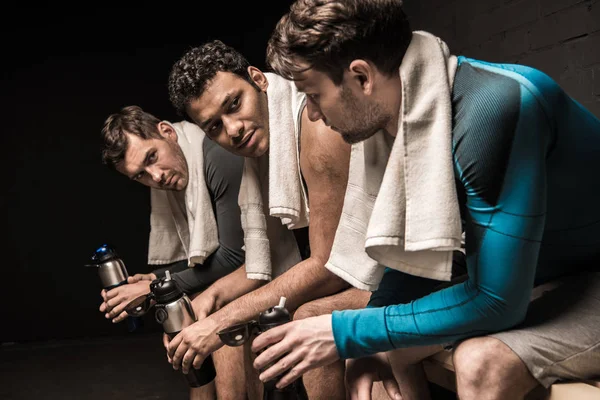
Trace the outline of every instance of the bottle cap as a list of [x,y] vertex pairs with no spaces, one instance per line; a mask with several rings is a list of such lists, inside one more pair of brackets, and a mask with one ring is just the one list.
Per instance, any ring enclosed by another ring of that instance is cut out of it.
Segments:
[[118,258],[117,254],[113,248],[106,244],[103,244],[95,251],[91,257],[91,262],[96,265],[103,263],[110,260]]
[[178,285],[175,280],[171,279],[169,271],[165,271],[165,277],[153,281],[150,285],[150,289],[153,294],[155,299],[158,304],[163,304],[171,302],[176,300],[182,297],[184,293]]
[[282,296],[281,298],[280,296],[280,300],[278,305],[274,307],[282,308],[285,308],[286,299],[287,298]]

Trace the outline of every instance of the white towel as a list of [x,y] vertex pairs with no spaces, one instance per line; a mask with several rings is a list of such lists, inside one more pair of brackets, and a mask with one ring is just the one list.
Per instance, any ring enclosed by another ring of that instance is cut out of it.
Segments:
[[[385,266],[414,275],[441,280],[450,280],[452,267],[452,251],[461,249],[461,224],[454,178],[451,147],[452,119],[451,93],[457,62],[442,40],[426,32],[416,31],[400,68],[403,94],[397,134],[391,149],[384,132],[379,132],[367,141],[353,146],[350,165],[350,176],[341,219],[327,267],[356,287],[367,290],[376,290],[383,274]],[[350,250],[364,247],[365,254]]]
[[290,230],[308,226],[309,212],[307,196],[303,183],[300,169],[299,142],[301,116],[306,100],[305,94],[298,92],[296,87],[292,82],[272,73],[266,73],[267,79],[269,83],[267,88],[270,138],[269,151],[270,155],[269,160],[270,165],[269,174],[269,212],[271,216],[281,218],[282,222],[287,225]]
[[219,247],[217,226],[208,189],[205,180],[204,165],[203,142],[205,134],[197,125],[184,121],[172,124],[164,121],[170,124],[177,133],[177,140],[187,162],[189,178],[187,186],[184,193],[151,188],[151,225],[148,260],[148,264],[165,264],[188,258],[189,267],[201,263]]
[[269,280],[281,274],[301,260],[294,234],[290,230],[308,226],[309,214],[307,196],[301,177],[299,158],[299,138],[301,113],[305,103],[305,96],[297,91],[293,83],[271,73],[266,73],[268,84],[267,92],[269,115],[269,151],[259,158],[245,158],[239,198],[245,246],[247,278],[253,279]]

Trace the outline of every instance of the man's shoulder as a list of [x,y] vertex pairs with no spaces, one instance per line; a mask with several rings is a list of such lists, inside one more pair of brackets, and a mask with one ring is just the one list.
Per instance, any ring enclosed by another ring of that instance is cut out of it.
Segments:
[[[453,86],[452,95],[452,101],[454,108],[454,115],[456,119],[457,114],[464,116],[467,113],[476,113],[480,114],[491,113],[501,113],[511,109],[520,108],[520,83],[512,77],[499,73],[491,68],[492,64],[480,62],[470,62],[464,61],[458,66]],[[485,67],[490,65],[490,69]]]
[[205,163],[205,168],[210,165],[217,165],[215,166],[243,163],[243,158],[232,153],[226,150],[215,142],[206,136],[205,136],[203,140],[203,151]]
[[521,85],[519,81],[494,70],[481,67],[478,63],[464,62],[459,65],[455,77],[452,96],[453,114],[453,126],[452,137],[454,161],[462,172],[462,177],[490,204],[496,204],[510,157],[513,141],[521,113]]
[[310,121],[306,115],[306,109],[302,114],[301,132],[300,136],[301,142],[300,150],[301,164],[301,169],[304,174],[309,169],[315,174],[319,175],[324,174],[336,176],[340,175],[340,171],[347,170],[351,148],[349,144],[343,141],[341,135],[325,125],[322,120],[316,121]]

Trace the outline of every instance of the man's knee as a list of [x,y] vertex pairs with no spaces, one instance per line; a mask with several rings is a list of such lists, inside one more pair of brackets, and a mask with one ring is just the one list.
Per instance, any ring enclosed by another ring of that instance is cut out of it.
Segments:
[[490,390],[502,390],[526,371],[525,366],[514,352],[500,340],[489,337],[479,337],[464,341],[454,350],[453,360],[459,392],[477,392],[483,389]]

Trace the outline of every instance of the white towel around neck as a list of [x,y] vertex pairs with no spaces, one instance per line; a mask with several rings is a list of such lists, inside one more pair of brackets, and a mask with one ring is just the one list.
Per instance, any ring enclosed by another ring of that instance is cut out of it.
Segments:
[[269,151],[259,158],[245,158],[239,198],[245,247],[247,278],[269,280],[281,274],[301,260],[294,234],[290,229],[306,227],[310,218],[306,191],[303,184],[300,170],[299,149],[300,120],[306,97],[298,92],[294,83],[271,73],[267,73],[268,86],[267,93],[269,116]]
[[397,135],[390,146],[391,137],[382,131],[352,148],[349,179],[343,210],[330,257],[326,267],[356,287],[365,290],[376,290],[386,267],[422,277],[441,280],[450,280],[452,270],[452,251],[461,249],[461,222],[455,185],[451,146],[452,122],[451,92],[458,61],[442,40],[426,32],[415,31],[399,71],[402,84],[402,101]]
[[164,121],[170,124],[177,133],[177,141],[187,162],[189,178],[184,193],[151,188],[151,228],[149,241],[148,264],[162,265],[185,259],[190,267],[204,263],[205,259],[219,247],[218,232],[209,192],[205,180],[203,144],[205,134],[197,125],[184,121],[176,123],[171,123]]

